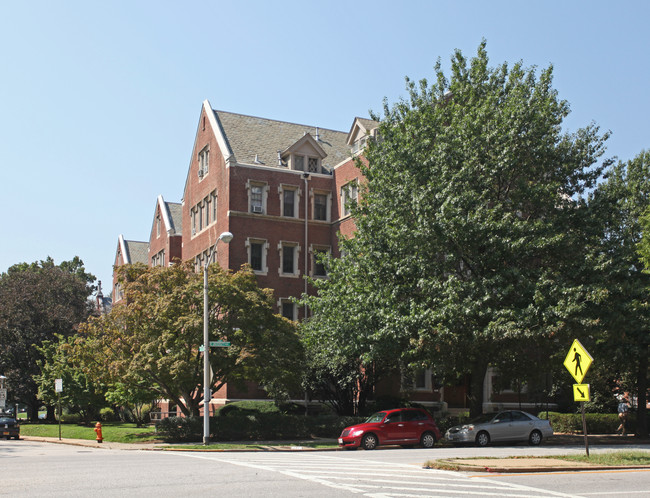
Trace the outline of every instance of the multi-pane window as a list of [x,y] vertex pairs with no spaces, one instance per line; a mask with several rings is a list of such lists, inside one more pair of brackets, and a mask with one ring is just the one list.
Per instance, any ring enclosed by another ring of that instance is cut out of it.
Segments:
[[308,160],[308,172],[318,173],[318,160],[317,158],[309,157]]
[[199,168],[199,178],[203,178],[208,172],[209,168],[209,148],[207,147],[202,149],[198,156]]
[[207,196],[200,202],[193,206],[190,210],[192,236],[206,228],[217,221],[217,195],[215,190]]
[[314,196],[314,220],[328,221],[327,212],[328,198],[327,194],[323,194],[316,193]]
[[151,265],[154,266],[165,266],[165,253],[164,249],[163,249],[153,256],[152,257]]
[[263,187],[259,185],[252,185],[251,188],[250,198],[251,202],[251,212],[256,213],[263,213]]
[[358,185],[356,181],[354,181],[349,183],[341,188],[342,212],[344,216],[351,214],[350,208],[350,204],[357,203],[358,199]]
[[283,189],[283,215],[287,217],[295,217],[295,207],[296,191],[291,189]]
[[283,245],[282,252],[282,273],[289,274],[293,274],[295,271],[294,265],[295,263],[295,246],[289,245]]
[[326,253],[326,251],[321,249],[315,249],[313,252],[313,275],[323,277],[327,275],[325,266],[322,260],[323,257]]
[[281,312],[283,317],[291,320],[295,320],[295,306],[293,302],[289,300],[283,299],[281,302]]
[[217,222],[217,198],[216,191],[211,192],[211,209],[212,213],[211,216],[213,222]]
[[252,242],[250,245],[250,265],[254,271],[263,271],[263,250],[264,244],[261,242]]

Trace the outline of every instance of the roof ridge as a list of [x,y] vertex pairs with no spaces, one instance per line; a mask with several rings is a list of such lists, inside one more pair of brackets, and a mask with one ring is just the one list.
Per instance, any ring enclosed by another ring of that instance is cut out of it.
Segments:
[[222,113],[231,115],[251,118],[274,122],[304,127],[311,128],[339,133],[343,133],[347,134],[347,132],[330,128],[327,128],[316,125],[310,125],[288,121],[270,118],[266,118],[259,116],[249,115],[245,114],[219,110],[213,108],[213,112],[218,113]]

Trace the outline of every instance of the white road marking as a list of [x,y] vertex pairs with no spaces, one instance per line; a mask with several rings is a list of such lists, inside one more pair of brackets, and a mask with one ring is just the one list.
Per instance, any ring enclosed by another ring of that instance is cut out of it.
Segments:
[[246,461],[237,457],[224,458],[223,455],[174,452],[175,455],[212,461],[278,473],[291,477],[316,483],[333,488],[367,496],[371,498],[408,497],[452,497],[461,495],[484,496],[499,496],[505,498],[537,498],[541,496],[554,497],[571,497],[576,496],[537,488],[478,477],[471,478],[449,471],[425,469],[412,465],[381,462],[368,460],[345,463],[340,457],[325,455],[311,455],[305,458],[296,458],[296,454],[270,455],[262,454],[251,456],[246,454]]

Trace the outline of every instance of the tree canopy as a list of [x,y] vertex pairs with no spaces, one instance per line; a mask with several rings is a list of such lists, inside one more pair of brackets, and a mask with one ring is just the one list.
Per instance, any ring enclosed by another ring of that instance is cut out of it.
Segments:
[[27,405],[29,418],[35,418],[39,402],[37,396],[38,388],[33,376],[39,373],[38,361],[43,359],[42,352],[37,348],[46,341],[55,340],[55,335],[68,336],[73,334],[79,324],[87,318],[93,309],[88,298],[92,291],[95,277],[86,272],[80,259],[76,257],[57,266],[51,258],[38,262],[16,264],[0,277],[0,368],[10,384],[10,393],[14,400]]
[[541,71],[518,64],[490,67],[484,41],[469,61],[458,51],[453,55],[449,78],[437,63],[434,83],[406,81],[410,98],[384,107],[376,139],[364,151],[368,163],[357,162],[365,178],[361,203],[351,208],[358,227],[353,239],[343,242],[345,257],[330,263],[329,280],[320,284],[319,296],[308,301],[315,312],[307,333],[350,345],[367,363],[384,361],[391,356],[407,365],[432,366],[440,379],[470,376],[471,413],[481,413],[483,380],[488,364],[509,363],[513,357],[543,357],[553,341],[576,325],[571,321],[580,305],[580,289],[568,277],[584,252],[582,233],[587,215],[585,193],[592,189],[607,162],[598,164],[608,135],[593,124],[570,134],[561,129],[570,108],[552,86],[552,66]]
[[[179,406],[185,415],[198,415],[203,398],[203,358],[199,348],[203,343],[203,278],[193,270],[190,262],[166,267],[147,268],[143,265],[126,265],[116,270],[124,291],[124,299],[114,305],[110,313],[90,320],[82,326],[75,349],[77,356],[94,378],[99,379],[108,386],[120,384],[122,390],[148,388],[150,392],[169,399]],[[293,323],[273,313],[272,291],[258,287],[253,273],[247,269],[231,274],[212,264],[209,269],[209,328],[211,340],[228,340],[231,347],[212,349],[209,356],[212,370],[211,388],[218,389],[226,382],[256,381],[265,386],[271,395],[281,396],[282,391],[296,387],[302,356],[302,351]]]

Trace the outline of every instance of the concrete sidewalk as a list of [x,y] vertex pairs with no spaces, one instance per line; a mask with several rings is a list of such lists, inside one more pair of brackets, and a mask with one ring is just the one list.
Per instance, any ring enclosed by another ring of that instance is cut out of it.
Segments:
[[521,458],[507,458],[501,459],[497,458],[475,459],[443,459],[435,461],[439,468],[469,472],[510,473],[528,473],[551,472],[615,470],[628,469],[650,469],[650,465],[605,466],[596,464],[541,457],[537,458],[529,457]]

